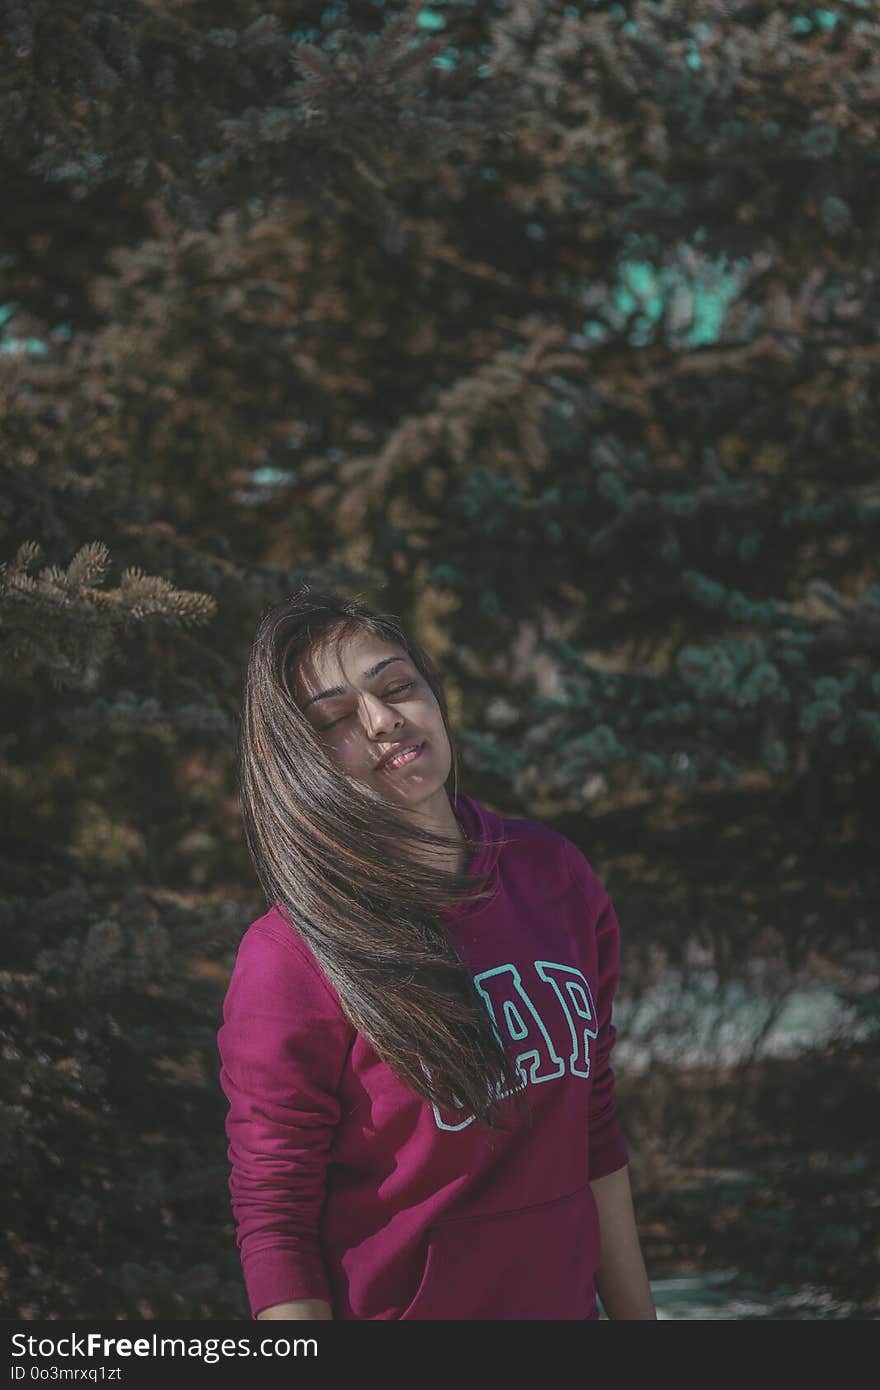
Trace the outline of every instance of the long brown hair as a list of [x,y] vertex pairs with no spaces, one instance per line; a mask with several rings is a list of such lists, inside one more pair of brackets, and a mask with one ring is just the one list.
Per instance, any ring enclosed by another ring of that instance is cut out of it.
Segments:
[[508,1121],[521,1111],[522,1083],[468,971],[443,926],[441,914],[462,901],[481,902],[492,896],[492,874],[473,875],[425,864],[408,847],[460,850],[460,842],[418,826],[398,806],[338,768],[299,705],[295,692],[298,664],[308,650],[365,629],[403,647],[437,699],[452,752],[451,776],[457,789],[459,761],[440,678],[432,659],[395,617],[306,581],[290,596],[266,609],[259,623],[246,672],[238,750],[239,793],[248,848],[268,905],[278,904],[335,989],[346,1017],[394,1073],[427,1101],[451,1109],[461,1106],[489,1128],[505,1128],[499,1096],[512,1092]]

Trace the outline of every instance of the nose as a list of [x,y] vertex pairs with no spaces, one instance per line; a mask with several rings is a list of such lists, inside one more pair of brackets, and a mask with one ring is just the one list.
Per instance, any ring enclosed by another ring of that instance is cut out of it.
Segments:
[[388,705],[378,697],[368,693],[364,693],[361,708],[363,712],[363,718],[364,726],[369,737],[373,739],[387,737],[391,731],[399,729],[404,722],[403,715],[392,706]]

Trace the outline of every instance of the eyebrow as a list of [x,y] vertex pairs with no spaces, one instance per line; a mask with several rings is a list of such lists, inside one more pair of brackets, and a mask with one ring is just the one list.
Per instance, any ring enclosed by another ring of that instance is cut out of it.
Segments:
[[[336,686],[310,697],[302,706],[303,710],[316,701],[345,694],[347,689],[343,686]],[[385,667],[391,663],[397,661],[405,662],[405,658],[393,656],[382,660],[372,667],[362,673],[362,678],[366,680],[372,679]]]

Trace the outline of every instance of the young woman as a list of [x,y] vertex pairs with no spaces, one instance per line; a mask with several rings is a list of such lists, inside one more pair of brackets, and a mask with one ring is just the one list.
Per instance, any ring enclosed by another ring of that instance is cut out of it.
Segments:
[[533,820],[503,817],[457,791],[458,762],[440,679],[426,651],[394,620],[350,599],[307,586],[266,612],[259,626],[246,675],[239,754],[241,804],[249,848],[269,909],[244,932],[228,988],[218,1040],[227,1115],[232,1207],[251,1313],[258,1319],[596,1319],[596,1288],[609,1318],[655,1318],[634,1220],[626,1144],[613,1107],[612,1003],[619,975],[619,927],[609,896],[582,853],[567,838]]

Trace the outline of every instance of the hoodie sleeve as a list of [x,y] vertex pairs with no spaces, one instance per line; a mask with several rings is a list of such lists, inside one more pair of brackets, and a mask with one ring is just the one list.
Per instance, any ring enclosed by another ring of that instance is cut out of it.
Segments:
[[229,1189],[246,1290],[254,1319],[266,1307],[302,1297],[332,1299],[320,1248],[319,1227],[325,1191],[325,1173],[340,1108],[338,1088],[353,1031],[330,988],[288,928],[269,926],[262,919],[249,927],[241,941],[223,1007],[223,1023],[216,1037],[221,1060],[220,1083],[229,1104],[226,1125],[230,1165]]
[[567,856],[575,881],[580,884],[595,940],[597,989],[598,1035],[592,1050],[589,1146],[589,1180],[594,1180],[618,1170],[629,1162],[628,1148],[616,1112],[614,1093],[615,1079],[610,1060],[617,1032],[612,1021],[612,1009],[619,982],[621,946],[620,928],[612,902],[605,888],[584,856],[571,842],[567,842]]

